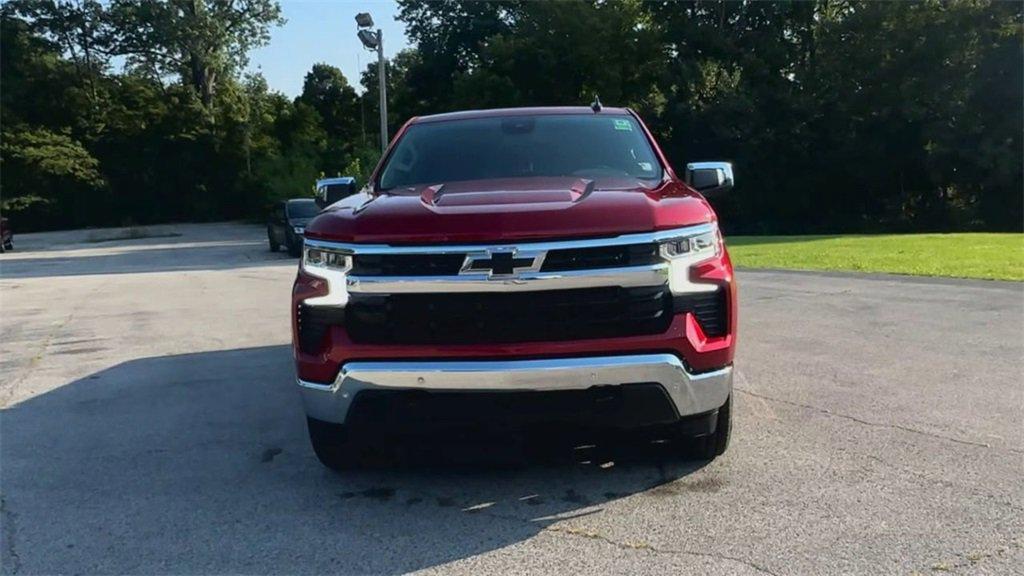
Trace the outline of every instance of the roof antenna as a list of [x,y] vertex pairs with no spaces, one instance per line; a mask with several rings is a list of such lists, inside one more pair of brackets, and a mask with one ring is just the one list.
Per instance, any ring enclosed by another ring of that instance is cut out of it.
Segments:
[[597,94],[596,93],[594,99],[590,106],[593,112],[597,113],[601,111],[602,105]]

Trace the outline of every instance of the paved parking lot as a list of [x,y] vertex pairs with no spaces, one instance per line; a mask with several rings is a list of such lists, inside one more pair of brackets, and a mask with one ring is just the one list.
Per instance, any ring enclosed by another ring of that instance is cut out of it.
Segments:
[[440,454],[466,457],[436,464],[429,447],[412,447],[414,466],[335,475],[318,465],[308,444],[289,357],[288,298],[296,261],[267,251],[263,229],[241,224],[171,226],[168,237],[85,243],[83,233],[19,235],[16,252],[0,256],[0,489],[2,493],[2,568],[4,573],[323,573],[394,574],[415,571],[464,574],[538,573],[637,574],[804,574],[1023,573],[1024,557],[1024,284],[753,271],[740,271],[742,313],[733,445],[725,456],[708,465],[679,461],[666,446],[596,439],[593,448],[578,450],[553,440],[544,456],[502,465],[500,455],[518,451],[515,441],[488,446],[440,445]]

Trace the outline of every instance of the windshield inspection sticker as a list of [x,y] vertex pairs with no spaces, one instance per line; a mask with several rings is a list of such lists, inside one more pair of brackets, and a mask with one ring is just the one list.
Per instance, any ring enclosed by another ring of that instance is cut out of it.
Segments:
[[616,130],[628,131],[632,131],[632,125],[628,120],[624,119],[614,119],[614,126]]

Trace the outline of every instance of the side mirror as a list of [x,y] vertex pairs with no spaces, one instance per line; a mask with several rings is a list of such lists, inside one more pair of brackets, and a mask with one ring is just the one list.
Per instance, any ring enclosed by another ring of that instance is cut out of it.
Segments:
[[734,180],[732,163],[727,162],[697,162],[686,164],[686,183],[706,196],[714,196],[725,192],[733,188]]
[[355,182],[344,184],[328,184],[318,188],[315,198],[315,203],[321,210],[334,203],[346,197],[356,193]]

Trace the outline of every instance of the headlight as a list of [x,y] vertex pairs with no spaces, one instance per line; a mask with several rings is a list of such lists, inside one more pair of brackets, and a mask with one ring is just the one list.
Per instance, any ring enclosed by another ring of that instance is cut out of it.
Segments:
[[304,232],[304,227],[299,226],[295,226],[294,228],[293,226],[293,232],[297,234],[303,234]]
[[666,239],[660,242],[659,250],[661,257],[669,263],[669,281],[670,289],[673,294],[688,294],[698,292],[709,292],[719,289],[717,284],[701,281],[692,277],[691,272],[694,265],[699,264],[722,254],[723,250],[722,240],[716,225],[712,224],[699,232]]
[[671,260],[683,259],[696,261],[719,255],[721,251],[721,242],[717,227],[714,227],[710,230],[699,234],[666,240],[661,243],[661,255],[665,258]]
[[305,246],[303,256],[303,266],[307,268],[312,268],[332,270],[340,272],[346,272],[351,266],[351,256],[345,253],[313,247]]
[[342,307],[346,306],[348,301],[347,282],[347,274],[352,265],[352,255],[349,253],[306,245],[303,249],[303,255],[301,265],[302,269],[305,273],[326,280],[328,287],[328,293],[324,295],[306,299],[304,302],[308,305],[321,306],[335,306]]

